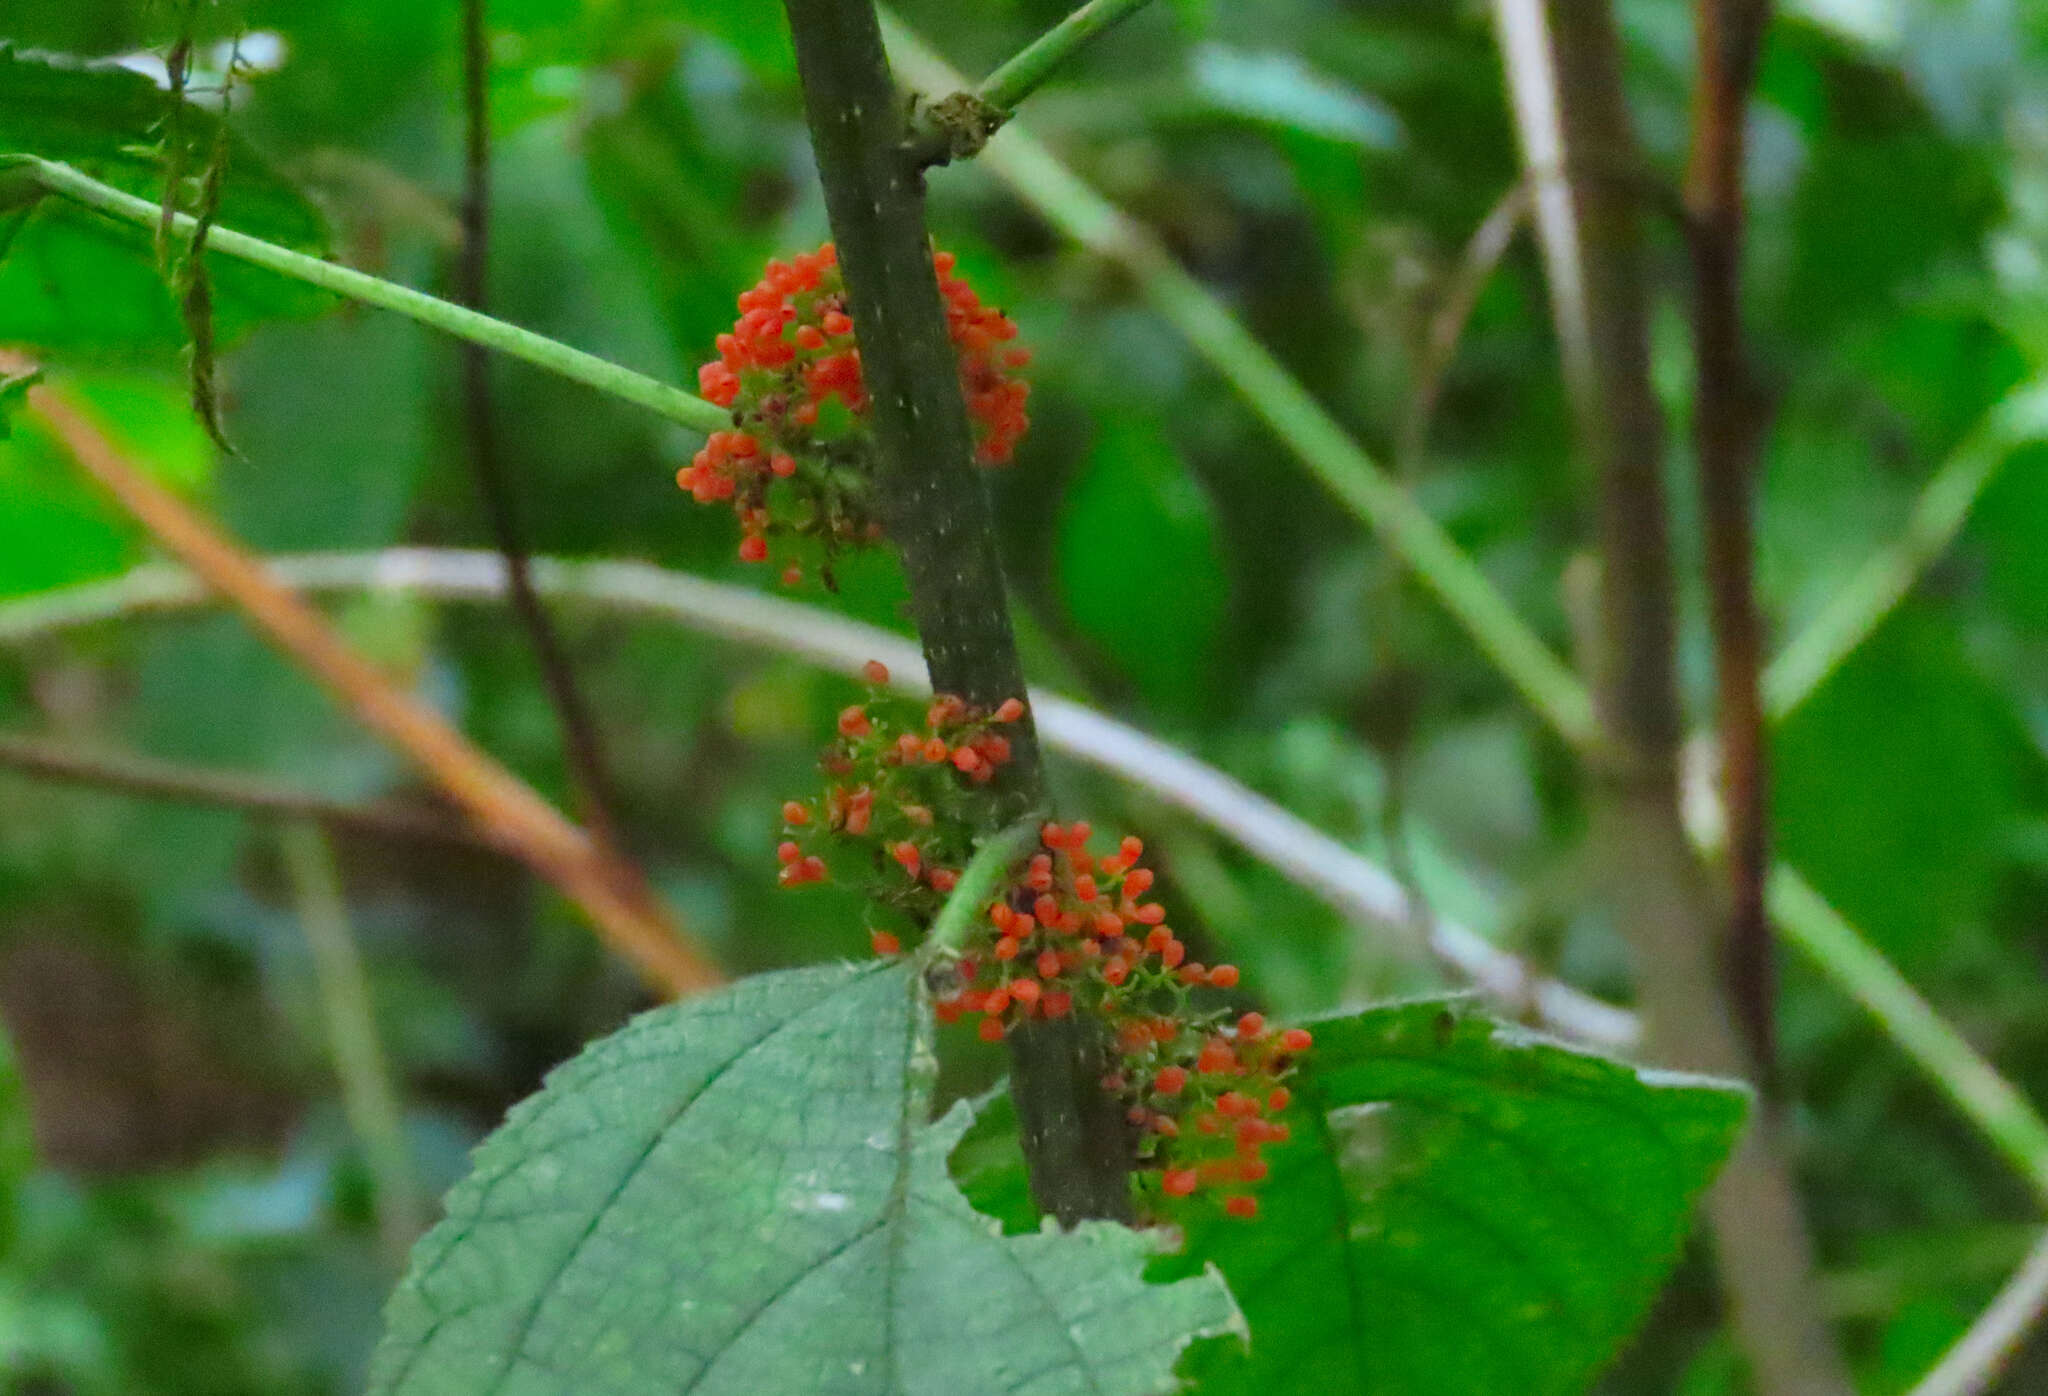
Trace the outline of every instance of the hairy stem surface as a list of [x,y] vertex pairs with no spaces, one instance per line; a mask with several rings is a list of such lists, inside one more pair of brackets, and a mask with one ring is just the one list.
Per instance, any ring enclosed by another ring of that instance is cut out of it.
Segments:
[[[910,141],[907,106],[892,80],[871,0],[786,0],[817,163],[857,333],[880,455],[879,482],[884,524],[901,553],[932,687],[988,708],[1026,692],[995,548],[987,493],[974,468],[972,436],[933,265],[921,174]],[[1090,1217],[1130,1219],[1129,1154],[1120,1112],[1099,1085],[1105,1059],[1097,1028],[1057,1019],[1012,1033],[1013,1085],[1038,1205],[1066,1224]],[[1028,718],[1011,729],[1013,760],[999,772],[996,824],[1018,817],[1040,804],[1042,781],[1037,739]]]

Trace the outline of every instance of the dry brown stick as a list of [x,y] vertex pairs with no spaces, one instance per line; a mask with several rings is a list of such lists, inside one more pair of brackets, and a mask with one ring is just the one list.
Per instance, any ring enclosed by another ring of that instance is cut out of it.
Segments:
[[43,779],[102,788],[144,798],[231,809],[293,820],[310,820],[348,833],[402,842],[426,841],[508,851],[469,825],[430,810],[389,801],[353,802],[329,799],[245,775],[125,753],[86,752],[67,745],[15,733],[0,733],[0,767]]
[[259,563],[184,504],[134,468],[88,415],[63,391],[45,383],[30,390],[27,403],[90,476],[165,547],[235,605],[278,648],[328,688],[361,721],[410,759],[481,827],[577,905],[608,945],[631,962],[651,986],[669,995],[687,994],[720,983],[723,976],[628,869],[607,857],[584,832],[425,705],[392,684],[352,650],[317,611],[268,577]]
[[1715,655],[1722,794],[1726,819],[1730,904],[1724,952],[1731,994],[1745,1024],[1761,1081],[1769,1083],[1774,1071],[1774,972],[1764,900],[1769,853],[1767,760],[1761,687],[1762,639],[1754,592],[1752,495],[1765,407],[1752,381],[1743,346],[1740,291],[1744,206],[1742,183],[1746,105],[1769,12],[1768,0],[1697,0],[1692,146],[1683,190],[1693,265],[1692,297],[1696,376],[1694,426],[1709,613]]
[[[1754,1069],[1718,963],[1713,897],[1680,822],[1677,755],[1681,732],[1675,656],[1676,601],[1663,473],[1666,432],[1649,373],[1648,288],[1638,210],[1604,181],[1570,180],[1563,172],[1582,160],[1626,167],[1635,160],[1635,138],[1622,84],[1620,44],[1610,0],[1495,0],[1525,160],[1537,178],[1536,210],[1578,446],[1596,476],[1601,574],[1594,698],[1605,748],[1597,761],[1593,835],[1607,860],[1616,924],[1628,941],[1651,1055],[1664,1064],[1719,1075],[1748,1077]],[[1709,1195],[1721,1278],[1759,1396],[1846,1396],[1854,1389],[1820,1308],[1812,1243],[1774,1119],[1755,1120]]]

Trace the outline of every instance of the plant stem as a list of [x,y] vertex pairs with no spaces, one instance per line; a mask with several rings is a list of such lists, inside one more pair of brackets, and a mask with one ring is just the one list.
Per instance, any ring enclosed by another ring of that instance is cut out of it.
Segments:
[[2048,1127],[2024,1095],[1987,1062],[1953,1026],[1944,1021],[1885,957],[1872,947],[1797,873],[1780,866],[1768,882],[1769,907],[1788,939],[1817,961],[1825,962],[1892,1039],[1920,1064],[1929,1076],[1979,1127],[1988,1141],[2027,1182],[2044,1205],[2048,1205]]
[[1714,645],[1729,906],[1726,922],[1726,971],[1734,1004],[1743,1019],[1761,1079],[1768,1086],[1775,1073],[1775,983],[1764,889],[1769,857],[1769,804],[1764,712],[1760,692],[1762,637],[1753,584],[1754,550],[1751,502],[1767,408],[1751,380],[1741,324],[1741,260],[1744,220],[1743,171],[1747,102],[1770,9],[1769,0],[1695,0],[1696,50],[1692,143],[1684,191],[1693,264],[1694,428],[1709,620]]
[[603,938],[634,965],[653,988],[670,995],[688,994],[722,982],[718,969],[686,937],[629,866],[621,866],[581,830],[413,695],[398,688],[348,646],[320,614],[269,577],[246,551],[129,463],[84,411],[49,385],[30,389],[28,404],[82,467],[121,508],[232,603],[272,644],[330,690],[364,724],[409,758],[467,813],[578,906]]
[[105,788],[141,797],[233,809],[312,822],[358,834],[398,842],[421,841],[499,849],[470,828],[439,814],[394,803],[353,803],[326,799],[236,774],[124,754],[89,754],[28,736],[0,732],[0,766],[44,779]]
[[1983,1396],[2048,1307],[2048,1232],[2044,1234],[1993,1301],[1907,1396]]
[[[206,248],[358,301],[404,315],[430,327],[520,359],[704,433],[731,426],[728,412],[660,381],[546,337],[406,287],[214,225],[208,232]],[[153,229],[161,214],[159,207],[94,180],[70,166],[30,156],[0,155],[0,168],[23,171],[40,187],[124,221]],[[174,231],[189,237],[195,220],[178,213],[172,219]]]
[[[978,159],[1079,244],[1128,269],[1142,293],[1339,501],[1378,532],[1383,542],[1407,563],[1505,677],[1567,742],[1588,747],[1597,737],[1590,695],[1577,677],[1519,617],[1486,576],[1437,524],[1344,430],[1211,293],[1179,266],[1154,235],[1116,209],[1024,131],[1013,126]],[[926,90],[950,90],[963,80],[900,22],[889,21],[890,42],[906,75]]]
[[[880,459],[877,475],[884,524],[901,554],[932,686],[986,709],[1024,693],[985,490],[972,464],[972,436],[959,383],[958,359],[946,327],[925,217],[923,178],[909,144],[905,107],[892,80],[871,0],[785,0],[818,168],[859,342]],[[1103,1058],[1099,1027],[1067,1019],[1028,1025],[1011,1034],[1014,1084],[1034,1193],[1042,1208],[1067,1225],[1088,1217],[1131,1218],[1128,1145],[1120,1112],[1099,1085]],[[1011,728],[1012,759],[997,776],[997,819],[1005,823],[1040,805],[1042,780],[1035,732],[1028,718]]]
[[991,73],[977,89],[975,94],[988,105],[1006,114],[1011,112],[1083,46],[1148,3],[1148,0],[1090,0]]
[[[1639,1039],[1634,1015],[1555,980],[1440,913],[1423,918],[1398,878],[1337,840],[1186,751],[1067,698],[1035,691],[1030,704],[1046,748],[1104,771],[1202,822],[1312,893],[1361,930],[1402,932],[1427,919],[1428,953],[1447,971],[1470,982],[1510,1017],[1530,1017],[1569,1038],[1613,1050],[1629,1050]],[[720,639],[784,653],[857,679],[870,659],[882,660],[899,690],[929,695],[929,685],[916,678],[919,649],[895,634],[772,595],[633,562],[575,562],[537,557],[533,578],[543,596],[674,623]],[[499,601],[507,594],[501,557],[483,551],[401,548],[386,551],[266,557],[265,570],[278,584],[310,594],[366,590],[429,596],[446,601]],[[0,602],[0,644],[20,644],[111,619],[207,604],[215,598],[184,570],[152,563],[113,579]]]
[[[1677,758],[1681,727],[1675,672],[1675,598],[1662,479],[1665,432],[1649,375],[1647,292],[1636,200],[1607,181],[1570,181],[1564,172],[1578,163],[1627,168],[1636,155],[1622,84],[1618,38],[1608,0],[1496,0],[1496,16],[1525,163],[1537,182],[1536,210],[1578,446],[1595,473],[1601,565],[1595,691],[1610,750],[1595,806],[1593,836],[1609,862],[1613,914],[1629,946],[1652,1055],[1666,1064],[1713,1074],[1748,1077],[1752,1071],[1715,953],[1714,920],[1704,876],[1681,826]],[[1755,1121],[1710,1194],[1722,1283],[1732,1303],[1734,1329],[1762,1396],[1846,1396],[1852,1389],[1821,1312],[1810,1242],[1794,1184],[1767,1115]]]
[[340,1085],[343,1108],[375,1185],[379,1238],[388,1268],[401,1271],[411,1245],[426,1228],[426,1212],[405,1134],[400,1094],[378,1032],[365,969],[353,930],[332,849],[317,824],[295,821],[280,831],[280,851],[312,960],[333,1069]]
[[[528,546],[516,494],[498,446],[487,349],[474,340],[459,344],[464,425],[472,474],[493,538],[506,563],[512,609],[528,639],[543,688],[553,708],[583,821],[594,839],[622,861],[625,857],[615,818],[617,802],[605,765],[597,724],[577,682],[565,649],[531,583]],[[490,177],[489,173],[488,52],[484,0],[461,0],[465,154],[461,216],[462,240],[456,268],[459,302],[482,314],[488,307]]]

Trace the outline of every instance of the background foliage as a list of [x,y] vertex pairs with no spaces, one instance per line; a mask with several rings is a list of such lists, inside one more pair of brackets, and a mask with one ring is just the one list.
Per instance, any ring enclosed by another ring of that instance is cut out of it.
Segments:
[[[1564,753],[1447,620],[1293,463],[1120,276],[970,168],[933,179],[936,232],[1039,350],[1033,430],[996,496],[1031,672],[1172,737],[1420,882],[1432,904],[1611,996],[1627,994],[1620,944],[1583,898],[1584,791]],[[0,1005],[34,1112],[34,1158],[0,1132],[0,1374],[21,1392],[337,1392],[359,1389],[390,1269],[375,1223],[388,1207],[343,1117],[275,826],[0,775]],[[1754,116],[1749,325],[1776,408],[1760,513],[1762,601],[1774,636],[1791,635],[1903,521],[1915,493],[1986,408],[2048,361],[2048,19],[2016,0],[1807,0],[1773,28]],[[1397,454],[1431,317],[1470,233],[1516,177],[1516,151],[1484,5],[1183,0],[1142,13],[1032,104],[1031,123],[1087,178],[1152,227],[1383,460]],[[1774,736],[1781,848],[2031,1095],[2048,1091],[2048,473],[2039,447],[2019,451],[1988,488],[1959,547]],[[502,0],[492,6],[496,312],[662,378],[684,383],[766,257],[820,241],[823,227],[779,6],[706,0]],[[485,541],[459,451],[453,349],[407,323],[250,284],[247,314],[224,285],[226,457],[186,414],[174,307],[134,241],[38,220],[0,271],[0,339],[48,346],[140,459],[265,550]],[[2026,1193],[1857,1010],[1794,964],[1782,1002],[1793,1122],[1835,1306],[1868,1391],[1899,1391],[1959,1332],[2029,1242]],[[863,951],[847,901],[773,890],[771,824],[849,688],[791,661],[601,617],[568,626],[613,755],[635,851],[735,973]],[[416,1188],[437,1195],[511,1100],[642,1001],[562,907],[490,855],[358,840],[339,850],[382,1032],[402,1078]],[[268,169],[312,192],[348,261],[416,285],[447,288],[460,160],[454,8],[385,1],[247,0],[203,12],[211,37],[275,36],[278,62],[240,89],[226,223],[290,237],[294,212],[263,204]],[[407,789],[398,764],[229,617],[126,623],[0,655],[6,726],[276,776],[341,797]],[[1588,538],[1588,482],[1572,457],[1538,259],[1523,240],[1481,293],[1425,451],[1401,464],[1416,495],[1561,651],[1573,634],[1560,578]],[[545,553],[633,557],[740,580],[729,522],[674,490],[688,434],[529,369],[497,365],[502,441]],[[1194,931],[1227,946],[1274,1010],[1295,1016],[1435,982],[1395,950],[1195,828],[1079,771],[1054,768],[1068,806],[1146,833]],[[384,599],[340,606],[348,633],[554,798],[567,798],[553,720],[505,614]],[[31,422],[0,446],[0,595],[111,575],[149,552]],[[1705,1266],[1688,1265],[1604,1390],[1705,1394],[1736,1389]],[[1684,5],[1622,5],[1632,97],[1651,162],[1668,174],[1682,161],[1691,38]],[[14,0],[0,36],[28,50],[132,55],[168,37],[169,8],[102,0]],[[963,69],[982,71],[1062,13],[1060,0],[901,9]],[[1675,426],[1689,413],[1682,245],[1658,229],[1657,379]],[[844,569],[841,609],[901,629],[899,579],[880,560]],[[12,81],[0,57],[0,142],[62,154]],[[1712,689],[1700,605],[1689,595],[1682,660],[1697,713]],[[944,1094],[978,1089],[997,1065],[962,1042]],[[2001,1389],[2048,1386],[2048,1349],[2036,1345]],[[42,302],[53,258],[72,271],[61,308]]]

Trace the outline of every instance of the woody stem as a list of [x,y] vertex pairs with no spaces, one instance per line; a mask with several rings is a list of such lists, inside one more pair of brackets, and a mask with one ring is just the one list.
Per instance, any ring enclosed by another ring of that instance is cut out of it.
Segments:
[[[883,522],[903,558],[911,604],[933,687],[989,709],[1025,692],[984,488],[973,466],[972,435],[932,259],[921,176],[908,143],[907,108],[893,84],[871,0],[785,0],[820,178],[856,329],[879,453],[878,486]],[[1095,1025],[1065,1020],[1025,1026],[1012,1034],[1014,1083],[1035,1197],[1064,1224],[1090,1217],[1130,1218],[1129,1158],[1120,1112],[1099,1085],[1104,1055]],[[1042,778],[1036,734],[1028,715],[1010,729],[1012,760],[998,772],[989,833],[1040,805]]]

